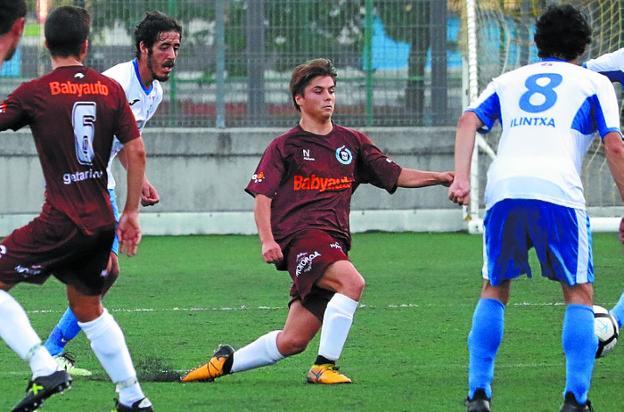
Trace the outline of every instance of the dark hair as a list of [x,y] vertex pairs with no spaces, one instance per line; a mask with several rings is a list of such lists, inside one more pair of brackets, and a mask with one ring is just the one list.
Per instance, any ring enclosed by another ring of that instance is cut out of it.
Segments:
[[26,5],[25,0],[0,0],[0,35],[7,33],[11,28],[15,22],[18,18],[25,17],[26,13]]
[[64,57],[73,56],[79,56],[83,42],[88,39],[90,28],[91,19],[87,11],[83,8],[71,6],[64,6],[56,9],[50,13],[45,24],[45,37],[49,51],[52,56],[60,56]]
[[160,33],[172,31],[177,31],[180,35],[180,41],[182,38],[182,28],[176,20],[159,11],[151,11],[145,13],[145,17],[143,19],[136,27],[134,32],[135,48],[136,57],[139,58],[141,53],[140,50],[140,44],[142,41],[149,50],[158,41]]
[[591,28],[583,14],[577,9],[570,5],[551,5],[538,19],[536,23],[536,31],[534,36],[534,40],[538,50],[538,56],[542,58],[549,57],[557,57],[569,61],[575,59],[583,54],[587,45],[591,43]]
[[317,58],[296,66],[292,73],[289,88],[294,106],[298,112],[300,108],[295,99],[295,95],[303,95],[304,89],[310,82],[314,78],[318,76],[330,76],[336,83],[337,74],[336,70],[331,60],[324,58]]

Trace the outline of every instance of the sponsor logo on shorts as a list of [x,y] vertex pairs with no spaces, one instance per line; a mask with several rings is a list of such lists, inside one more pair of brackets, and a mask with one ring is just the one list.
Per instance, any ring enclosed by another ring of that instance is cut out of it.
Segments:
[[265,176],[264,172],[261,171],[252,175],[251,179],[254,183],[259,184],[257,183],[262,183],[265,178]]
[[84,171],[71,173],[67,173],[63,174],[63,184],[68,185],[77,182],[93,179],[99,179],[103,177],[105,172],[98,170],[88,169],[90,170]]
[[302,273],[311,271],[313,260],[322,255],[317,251],[315,251],[309,254],[306,252],[299,253],[296,258],[297,265],[295,272],[296,277],[299,277]]
[[339,243],[339,242],[336,241],[336,242],[330,244],[330,248],[338,249],[342,250],[342,248]]
[[335,155],[338,162],[344,165],[348,165],[351,164],[353,157],[351,151],[344,145],[336,149]]
[[50,93],[52,95],[64,94],[73,95],[80,97],[84,95],[98,95],[109,96],[109,91],[108,87],[99,81],[96,83],[91,83],[79,84],[68,81],[64,82],[58,82],[54,81],[49,83]]
[[14,268],[17,273],[21,275],[25,278],[27,277],[39,275],[42,271],[42,269],[43,269],[41,265],[33,265],[29,267],[25,267],[21,265],[19,265]]
[[2,256],[7,254],[7,250],[6,246],[2,245],[0,245],[0,258],[1,260]]
[[332,191],[338,191],[351,188],[353,184],[353,180],[346,176],[338,178],[330,178],[317,176],[313,174],[309,176],[294,175],[294,185],[293,187],[294,191],[309,190],[318,190],[319,192]]

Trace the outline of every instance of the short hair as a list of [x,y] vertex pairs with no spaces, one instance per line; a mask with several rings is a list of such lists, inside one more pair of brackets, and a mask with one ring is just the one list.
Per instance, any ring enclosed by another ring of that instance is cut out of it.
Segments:
[[134,32],[135,48],[136,57],[139,58],[141,53],[140,50],[140,44],[142,41],[149,50],[159,40],[159,33],[173,31],[180,33],[180,41],[182,38],[182,27],[175,19],[159,11],[150,11],[145,13],[143,20],[137,24]]
[[295,99],[295,95],[303,95],[304,89],[310,82],[314,78],[318,76],[330,76],[336,83],[337,72],[331,60],[324,58],[317,58],[296,66],[292,73],[289,88],[294,106],[298,112],[300,108]]
[[26,6],[25,0],[0,0],[0,35],[8,33],[15,22],[18,18],[25,17],[27,11]]
[[46,21],[44,30],[46,42],[51,55],[64,57],[73,56],[79,56],[83,42],[88,39],[90,28],[91,19],[87,11],[83,8],[72,6],[62,6],[51,12]]
[[534,36],[534,40],[538,50],[538,56],[542,58],[549,57],[558,57],[568,61],[575,59],[583,54],[587,45],[591,43],[591,34],[592,30],[583,14],[577,9],[570,5],[551,5],[538,19],[536,23],[536,31]]

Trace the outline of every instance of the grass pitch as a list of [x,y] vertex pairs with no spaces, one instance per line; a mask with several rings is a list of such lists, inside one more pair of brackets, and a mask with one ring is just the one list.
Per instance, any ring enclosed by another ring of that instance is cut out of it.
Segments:
[[[145,390],[158,411],[351,411],[462,411],[467,379],[467,336],[480,287],[481,237],[462,234],[369,233],[354,236],[351,259],[367,280],[367,288],[339,365],[355,384],[332,387],[305,385],[305,373],[317,354],[318,336],[305,352],[270,367],[227,376],[212,383],[181,384],[169,381],[176,371],[183,371],[205,361],[220,342],[240,347],[268,331],[281,328],[287,312],[289,277],[262,262],[256,237],[234,236],[146,237],[136,258],[122,258],[120,279],[104,303],[122,326]],[[541,278],[536,268],[533,280],[522,278],[513,284],[511,301],[506,311],[505,337],[497,360],[493,407],[496,412],[558,411],[564,382],[564,359],[559,338],[564,310],[559,285]],[[93,378],[75,378],[72,390],[47,401],[42,411],[110,411],[116,392],[93,355],[83,334],[67,347],[78,358],[78,366],[93,370]],[[44,287],[20,285],[12,293],[26,309],[35,328],[44,340],[66,307],[63,286],[52,278]],[[595,303],[611,308],[624,286],[621,274],[622,252],[614,234],[594,235],[595,266],[598,278]],[[598,411],[615,411],[624,409],[624,393],[619,390],[624,374],[624,349],[617,347],[614,352],[597,362],[590,396]],[[21,398],[29,375],[29,367],[3,344],[0,348],[0,410],[9,410]]]

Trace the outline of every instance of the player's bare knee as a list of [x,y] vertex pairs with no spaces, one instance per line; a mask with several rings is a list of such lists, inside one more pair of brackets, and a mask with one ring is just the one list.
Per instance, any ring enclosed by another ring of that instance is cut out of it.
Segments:
[[75,302],[70,301],[70,306],[74,314],[79,322],[89,322],[94,320],[101,316],[103,312],[103,307],[100,302],[97,302],[89,300],[80,300]]
[[307,347],[309,340],[304,337],[299,336],[287,335],[281,334],[278,343],[278,349],[281,354],[285,356],[291,356],[303,352]]

